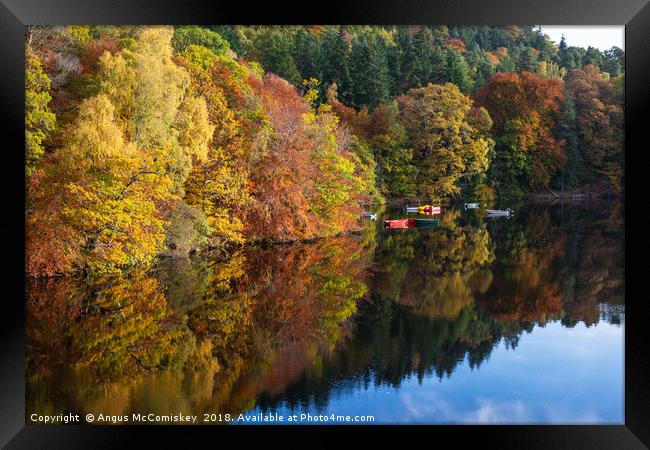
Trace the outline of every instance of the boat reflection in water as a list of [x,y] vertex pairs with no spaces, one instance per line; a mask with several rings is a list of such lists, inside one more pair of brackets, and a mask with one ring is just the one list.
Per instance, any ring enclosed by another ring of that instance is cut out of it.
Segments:
[[[123,415],[135,412],[201,414],[205,413],[374,415],[374,423],[623,423],[623,328],[625,324],[622,214],[617,204],[591,210],[578,206],[556,205],[551,208],[527,206],[509,221],[485,221],[478,210],[445,210],[435,227],[414,226],[407,232],[384,229],[380,223],[363,220],[363,232],[313,243],[244,249],[225,259],[207,257],[167,260],[151,271],[138,270],[119,276],[81,279],[69,278],[29,281],[27,288],[27,414],[96,413]],[[402,211],[387,211],[380,219],[400,218]]]
[[488,217],[505,217],[510,218],[514,213],[513,209],[508,208],[505,210],[498,210],[486,209],[485,212],[485,216]]
[[420,227],[437,227],[441,224],[439,219],[429,219],[407,218],[402,219],[393,219],[384,221],[384,228],[404,229]]

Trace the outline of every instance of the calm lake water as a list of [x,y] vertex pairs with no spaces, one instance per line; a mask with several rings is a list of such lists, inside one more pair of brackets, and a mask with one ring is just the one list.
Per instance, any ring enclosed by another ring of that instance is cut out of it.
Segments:
[[[404,217],[399,210],[386,210],[360,233],[304,244],[243,249],[229,258],[207,257],[164,261],[154,271],[134,271],[122,276],[81,280],[70,278],[30,281],[27,286],[27,388],[26,421],[31,424],[30,415],[71,413],[115,416],[114,423],[133,423],[132,414],[197,415],[197,422],[223,423],[242,414],[251,419],[296,415],[301,423],[332,423],[333,416],[374,416],[372,423],[624,423],[624,232],[622,204],[607,202],[518,206],[514,218],[484,218],[480,211],[444,207],[438,227],[383,230],[382,219]],[[305,415],[329,417],[314,422]]]

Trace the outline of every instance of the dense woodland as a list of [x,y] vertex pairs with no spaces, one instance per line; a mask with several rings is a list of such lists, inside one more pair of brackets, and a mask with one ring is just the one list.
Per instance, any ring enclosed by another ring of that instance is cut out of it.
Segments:
[[151,264],[159,254],[184,255],[204,246],[223,248],[250,242],[301,240],[334,235],[358,227],[359,212],[392,196],[436,201],[509,199],[546,188],[567,190],[599,182],[620,193],[624,182],[623,119],[624,53],[618,47],[605,51],[556,45],[535,27],[359,26],[224,26],[202,27],[69,26],[65,27],[26,27],[26,180],[27,274],[45,277],[80,270],[94,273],[116,272],[126,267]]

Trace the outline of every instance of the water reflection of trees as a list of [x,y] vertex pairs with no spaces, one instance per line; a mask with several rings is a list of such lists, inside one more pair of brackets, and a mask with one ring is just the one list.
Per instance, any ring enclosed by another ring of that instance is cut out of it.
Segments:
[[[501,341],[508,348],[516,348],[523,333],[551,321],[561,320],[564,326],[574,326],[579,320],[589,326],[601,320],[616,324],[624,320],[623,291],[623,240],[619,211],[607,209],[533,208],[522,212],[516,219],[485,222],[468,221],[457,226],[463,219],[455,215],[447,215],[453,221],[443,221],[439,230],[432,231],[387,234],[379,244],[371,302],[364,304],[356,322],[354,338],[341,344],[324,362],[307,370],[300,379],[281,395],[263,395],[259,406],[264,410],[284,402],[291,408],[299,408],[312,402],[318,407],[326,406],[331,387],[336,380],[349,380],[344,383],[336,382],[337,389],[343,391],[382,385],[399,386],[405,379],[415,376],[421,381],[425,376],[447,377],[464,361],[472,368],[480,367]],[[486,227],[489,232],[488,239],[483,238]]]
[[543,323],[550,319],[561,319],[564,326],[574,326],[579,320],[590,326],[599,321],[599,303],[623,303],[624,277],[624,257],[622,215],[620,204],[606,203],[580,207],[560,205],[554,208],[532,207],[512,223],[496,222],[491,224],[490,233],[495,239],[496,260],[494,270],[498,270],[501,276],[495,279],[489,292],[477,300],[497,319],[528,321]]
[[37,360],[45,367],[51,367],[62,358],[67,364],[77,367],[90,366],[97,377],[128,376],[136,372],[154,370],[172,365],[180,335],[169,308],[159,282],[142,271],[133,271],[128,276],[102,278],[87,280],[83,283],[73,279],[57,279],[39,280],[29,285],[27,299],[27,326],[28,347],[35,349],[27,354],[35,365]]
[[436,229],[415,229],[403,234],[402,229],[385,236],[378,249],[373,289],[385,298],[390,298],[410,307],[415,312],[433,318],[441,317],[452,318],[458,315],[462,309],[473,303],[475,293],[487,290],[491,282],[492,275],[489,270],[485,270],[494,258],[489,234],[484,223],[458,225],[460,210],[451,210],[441,217],[440,227]]
[[56,279],[34,281],[27,286],[28,366],[33,411],[53,410],[52,398],[68,399],[68,405],[57,404],[56,409],[89,410],[96,406],[108,407],[108,394],[113,399],[109,410],[116,414],[128,413],[133,406],[130,397],[163,410],[168,407],[185,407],[187,412],[204,410],[241,411],[251,407],[258,392],[265,389],[273,391],[297,378],[318,353],[327,352],[348,330],[344,324],[356,310],[358,300],[367,294],[366,274],[374,244],[363,237],[348,236],[311,244],[244,251],[220,262],[177,260],[164,262],[155,273],[133,272],[127,276],[90,280]]
[[258,405],[264,409],[286,402],[295,407],[312,402],[324,408],[335,382],[338,390],[380,385],[399,386],[406,377],[450,376],[462,360],[475,369],[485,362],[499,342],[516,349],[522,334],[555,319],[570,327],[581,321],[589,326],[601,320],[620,324],[624,319],[624,275],[621,212],[613,208],[583,209],[530,207],[509,220],[484,220],[473,212],[446,211],[438,229],[380,230],[370,221],[365,233],[308,244],[241,251],[226,259],[166,260],[153,272],[132,272],[126,276],[91,280],[56,279],[33,282],[27,288],[28,410],[48,412],[100,410],[120,415],[144,406],[149,410],[240,412]]
[[613,207],[608,215],[581,218],[586,222],[587,231],[579,234],[575,233],[569,236],[567,263],[560,269],[563,284],[566,288],[566,297],[565,304],[566,314],[563,320],[563,324],[570,326],[581,320],[590,324],[598,321],[597,304],[624,304],[624,257],[622,217],[622,212]]
[[471,307],[463,308],[455,318],[436,318],[415,314],[410,307],[377,296],[361,306],[363,310],[356,324],[354,339],[347,341],[333,352],[318,366],[308,368],[300,379],[280,395],[265,394],[258,400],[261,410],[277,407],[282,401],[292,409],[313,403],[319,408],[327,405],[332,386],[336,382],[337,390],[342,391],[385,385],[399,387],[405,379],[414,376],[421,382],[425,376],[449,377],[461,361],[466,360],[470,367],[477,368],[487,359],[497,343],[502,339],[509,340],[509,324],[503,324],[491,319],[487,313],[479,308]]

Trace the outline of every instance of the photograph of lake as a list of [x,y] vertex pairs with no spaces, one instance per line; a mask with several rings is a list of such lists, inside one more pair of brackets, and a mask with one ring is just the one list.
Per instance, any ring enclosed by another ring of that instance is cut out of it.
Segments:
[[25,29],[25,336],[26,424],[88,424],[317,425],[468,424],[625,424],[625,267],[624,28],[619,26],[257,25],[172,26],[40,25]]

